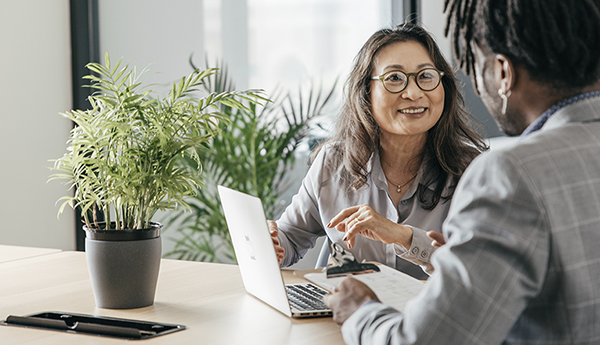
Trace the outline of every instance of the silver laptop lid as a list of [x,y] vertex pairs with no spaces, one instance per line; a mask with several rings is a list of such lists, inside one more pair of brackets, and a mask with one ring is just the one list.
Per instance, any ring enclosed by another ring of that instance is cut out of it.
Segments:
[[269,231],[261,199],[218,185],[218,190],[229,230],[237,259],[245,289],[251,294],[288,316],[292,316],[283,280],[271,237]]

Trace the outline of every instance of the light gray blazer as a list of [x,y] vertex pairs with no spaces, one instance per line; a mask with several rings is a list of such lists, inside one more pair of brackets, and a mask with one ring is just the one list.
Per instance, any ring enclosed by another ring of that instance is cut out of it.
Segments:
[[600,98],[590,98],[564,107],[550,117],[542,129],[527,136],[514,145],[502,150],[484,153],[473,162],[461,179],[443,229],[449,243],[436,251],[432,258],[435,271],[420,296],[410,302],[403,314],[377,303],[365,305],[349,318],[342,328],[345,340],[351,344],[600,344]]

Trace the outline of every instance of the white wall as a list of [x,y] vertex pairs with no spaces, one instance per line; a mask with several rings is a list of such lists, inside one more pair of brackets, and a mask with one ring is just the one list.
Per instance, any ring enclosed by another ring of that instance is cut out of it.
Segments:
[[0,173],[0,244],[7,244],[58,248],[68,250],[75,249],[74,216],[69,209],[58,219],[56,201],[68,193],[65,186],[58,182],[46,183],[51,172],[47,167],[53,164],[48,160],[58,158],[64,154],[71,122],[58,115],[72,107],[70,47],[69,0],[1,0],[0,5],[0,159],[2,166]]
[[431,33],[441,50],[447,60],[452,61],[451,44],[450,39],[444,36],[444,31],[446,20],[446,16],[443,11],[444,0],[421,0],[421,15],[420,17],[422,26]]
[[147,67],[149,71],[145,76],[145,82],[161,84],[153,87],[153,91],[161,92],[163,97],[173,81],[190,74],[192,69],[188,62],[189,57],[193,53],[195,63],[200,64],[204,57],[202,14],[203,0],[174,0],[170,1],[158,0],[104,0],[99,2],[99,23],[100,53],[102,62],[104,62],[104,53],[108,53],[113,63],[122,58],[123,62],[136,67],[138,72]]

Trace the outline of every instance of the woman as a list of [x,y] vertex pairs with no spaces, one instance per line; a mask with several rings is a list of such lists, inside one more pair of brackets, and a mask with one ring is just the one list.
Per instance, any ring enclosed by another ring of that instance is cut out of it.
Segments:
[[[471,118],[464,108],[464,101],[457,88],[457,81],[450,66],[429,34],[417,25],[404,24],[392,29],[383,29],[373,34],[361,49],[345,86],[346,98],[339,117],[334,137],[316,149],[316,156],[298,193],[278,221],[270,223],[277,254],[283,267],[295,263],[312,247],[319,236],[328,236],[329,241],[342,244],[360,261],[378,261],[420,279],[426,279],[427,275],[415,264],[422,265],[426,272],[432,269],[429,260],[434,248],[426,234],[427,230],[441,231],[441,225],[446,217],[454,189],[463,172],[475,156],[487,148],[482,138],[468,124]],[[322,252],[317,266],[324,266],[327,256]],[[377,234],[369,230],[377,228]]]

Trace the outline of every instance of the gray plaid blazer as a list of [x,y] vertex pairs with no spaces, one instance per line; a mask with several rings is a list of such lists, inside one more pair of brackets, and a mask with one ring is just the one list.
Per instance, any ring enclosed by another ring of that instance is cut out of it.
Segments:
[[484,153],[473,162],[461,179],[443,229],[448,243],[434,254],[432,260],[435,270],[422,293],[410,302],[403,314],[379,303],[365,304],[346,321],[342,328],[345,342],[354,344],[600,344],[600,98],[589,98],[562,108],[552,116],[540,130],[527,136],[508,148]]

